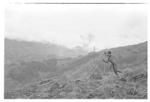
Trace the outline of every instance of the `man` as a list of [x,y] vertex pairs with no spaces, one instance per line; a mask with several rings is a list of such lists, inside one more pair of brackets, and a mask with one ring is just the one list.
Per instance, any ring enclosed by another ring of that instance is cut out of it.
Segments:
[[115,59],[115,58],[116,57],[112,56],[111,51],[109,51],[104,53],[105,57],[105,59],[103,59],[103,62],[112,64],[110,66],[110,70],[112,68],[116,76],[119,77],[119,76],[118,72],[121,73],[121,71],[118,71],[116,62]]

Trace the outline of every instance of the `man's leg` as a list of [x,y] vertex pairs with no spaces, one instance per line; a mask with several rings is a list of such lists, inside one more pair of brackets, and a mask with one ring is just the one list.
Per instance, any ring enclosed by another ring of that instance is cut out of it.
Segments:
[[112,66],[114,72],[117,77],[119,77],[117,69],[115,65],[113,63]]

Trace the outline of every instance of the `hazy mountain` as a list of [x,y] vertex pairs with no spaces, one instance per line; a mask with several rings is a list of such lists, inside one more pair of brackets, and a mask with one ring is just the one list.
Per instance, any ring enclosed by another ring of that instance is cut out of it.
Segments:
[[[7,71],[5,79],[5,85],[6,83],[5,90],[6,94],[5,95],[6,98],[146,98],[147,96],[147,42],[138,44],[120,47],[116,48],[108,49],[106,50],[111,50],[113,55],[116,57],[118,67],[122,72],[121,76],[128,81],[120,81],[115,77],[110,69],[108,64],[104,64],[102,61],[104,50],[97,52],[92,52],[87,55],[74,58],[70,58],[52,59],[34,62],[23,63],[20,65],[12,65],[6,67],[11,67],[11,71]],[[11,85],[17,85],[19,89],[15,91],[9,92],[8,88],[9,89]],[[27,84],[27,83],[32,85],[28,85],[22,89],[21,86],[23,84]]]
[[19,61],[29,62],[32,61],[39,61],[44,59],[57,58],[62,58],[75,57],[80,55],[84,55],[88,52],[84,51],[81,47],[80,49],[78,48],[70,49],[63,46],[58,45],[50,43],[34,42],[28,41],[14,40],[6,38],[5,41],[5,64],[8,63]]

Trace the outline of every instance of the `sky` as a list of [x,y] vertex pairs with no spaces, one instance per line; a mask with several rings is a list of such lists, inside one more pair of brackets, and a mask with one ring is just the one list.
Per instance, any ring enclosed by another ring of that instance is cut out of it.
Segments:
[[5,15],[5,37],[9,38],[25,40],[32,41],[36,41],[49,42],[59,44],[65,46],[69,48],[73,48],[79,46],[80,46],[86,49],[92,49],[94,46],[98,50],[115,47],[136,44],[147,40],[147,21],[146,6],[142,4],[140,5],[97,5],[80,5],[53,5],[44,5],[22,4],[10,4],[6,6]]

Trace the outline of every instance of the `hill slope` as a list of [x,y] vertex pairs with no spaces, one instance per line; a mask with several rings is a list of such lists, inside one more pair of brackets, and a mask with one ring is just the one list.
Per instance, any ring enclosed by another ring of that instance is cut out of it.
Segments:
[[42,76],[48,75],[49,77],[54,76],[58,73],[59,69],[56,64],[57,63],[57,59],[63,59],[65,62],[70,58],[76,57],[80,55],[85,55],[87,52],[83,50],[84,49],[77,47],[79,48],[70,49],[63,46],[58,45],[49,43],[36,42],[26,41],[15,40],[6,38],[5,41],[5,84],[5,89],[8,90],[16,89],[17,87],[19,88],[34,81],[40,80]]
[[[136,67],[141,65],[144,64],[147,69],[147,42],[144,43],[138,44],[137,45],[133,45],[122,47],[121,47],[110,49],[115,57],[116,57],[117,64],[120,70],[122,70],[128,68]],[[82,77],[82,74],[87,73],[87,74],[93,70],[94,68],[100,70],[100,72],[104,73],[104,71],[109,71],[109,65],[104,63],[103,64],[102,57],[103,59],[103,54],[105,50],[102,51],[97,53],[92,53],[84,57],[83,57],[72,64],[74,64],[79,65],[76,63],[83,63],[80,65],[75,67],[78,67],[76,71],[69,72],[71,76],[79,76],[81,75]],[[70,66],[74,66],[76,65],[72,65]],[[79,73],[81,74],[78,74]]]
[[143,99],[147,98],[147,42],[145,42],[140,44],[110,49],[117,60],[118,68],[123,72],[119,75],[123,78],[122,79],[118,79],[112,72],[109,68],[109,65],[107,65],[102,62],[103,54],[105,50],[98,52],[89,53],[88,55],[70,60],[71,61],[65,61],[68,63],[64,63],[63,62],[64,66],[59,65],[60,72],[63,74],[60,74],[52,78],[44,79],[41,80],[43,81],[38,81],[35,83],[30,84],[32,85],[27,85],[26,87],[5,93],[5,98],[49,98],[47,99],[56,98],[97,98],[104,99],[113,98],[124,99],[124,98],[128,99],[132,98],[133,99]]

